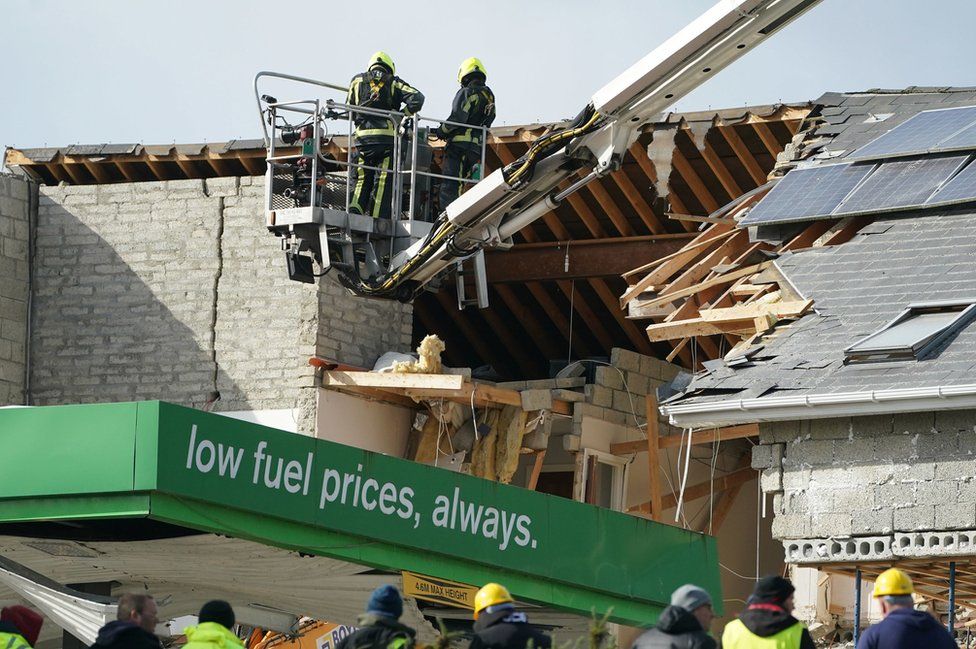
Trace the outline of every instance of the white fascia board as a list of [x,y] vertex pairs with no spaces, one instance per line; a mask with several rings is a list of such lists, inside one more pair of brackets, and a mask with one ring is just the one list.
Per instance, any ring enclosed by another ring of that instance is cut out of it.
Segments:
[[735,424],[854,416],[964,409],[976,409],[976,384],[839,393],[799,396],[789,396],[719,401],[715,402],[668,405],[660,407],[661,413],[667,417],[672,425],[687,428],[713,427]]

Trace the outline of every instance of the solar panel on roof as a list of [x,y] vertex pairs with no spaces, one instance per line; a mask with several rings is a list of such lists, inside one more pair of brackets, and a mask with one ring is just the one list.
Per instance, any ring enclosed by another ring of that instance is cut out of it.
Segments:
[[805,220],[812,217],[829,215],[851,191],[876,165],[839,164],[791,171],[760,201],[739,224],[744,226],[762,224],[780,223]]
[[961,171],[938,191],[929,198],[926,204],[931,205],[971,201],[976,201],[976,163],[971,163]]
[[[901,124],[855,151],[850,157],[854,159],[877,158],[915,154],[944,149],[943,143],[970,126],[976,123],[976,105],[958,108],[924,111],[913,116]],[[976,147],[976,141],[969,144],[957,144],[955,148]],[[965,138],[964,142],[971,141]]]
[[967,127],[939,143],[938,148],[942,150],[976,149],[976,123]]
[[833,213],[838,214],[845,214],[923,205],[938,187],[955,173],[969,157],[965,155],[944,157],[890,161],[884,163],[851,194]]

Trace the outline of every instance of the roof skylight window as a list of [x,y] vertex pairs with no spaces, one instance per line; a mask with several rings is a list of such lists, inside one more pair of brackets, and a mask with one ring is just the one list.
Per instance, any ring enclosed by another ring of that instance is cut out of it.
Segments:
[[930,353],[942,342],[971,321],[976,314],[976,297],[971,300],[912,304],[878,331],[858,341],[844,350],[846,361],[851,363],[920,359]]

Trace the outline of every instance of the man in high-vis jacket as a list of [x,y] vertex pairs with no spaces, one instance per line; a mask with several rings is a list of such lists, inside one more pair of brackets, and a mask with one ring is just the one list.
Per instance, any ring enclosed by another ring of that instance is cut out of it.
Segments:
[[458,179],[471,177],[472,172],[481,161],[484,132],[482,127],[490,127],[496,115],[494,94],[486,84],[487,72],[479,58],[471,57],[462,62],[458,71],[458,80],[461,85],[455,96],[448,122],[471,125],[472,129],[450,124],[442,124],[434,133],[446,142],[441,174],[452,179],[441,179],[439,194],[440,210],[445,210],[446,206],[460,195],[462,184]]
[[[397,125],[390,117],[362,112],[353,112],[351,117],[355,125],[354,141],[356,152],[353,162],[360,166],[349,170],[353,177],[353,190],[350,203],[350,212],[390,219],[391,213],[393,182],[393,151]],[[366,71],[355,76],[350,83],[346,103],[353,106],[379,110],[402,112],[408,116],[416,114],[422,107],[425,99],[423,94],[395,75],[395,65],[390,55],[379,50],[371,57]]]
[[0,612],[0,649],[31,649],[36,643],[43,623],[43,619],[40,614],[24,606],[15,605],[3,608]]
[[914,587],[912,580],[907,574],[900,570],[893,568],[881,573],[875,582],[873,597],[879,600],[883,617],[882,621],[868,628],[858,641],[858,649],[954,649],[958,646],[946,629],[930,613],[915,610],[913,597]]
[[815,649],[814,643],[806,627],[792,615],[794,587],[789,580],[776,576],[768,576],[758,581],[752,594],[748,599],[746,608],[737,618],[726,625],[721,642],[722,649]]

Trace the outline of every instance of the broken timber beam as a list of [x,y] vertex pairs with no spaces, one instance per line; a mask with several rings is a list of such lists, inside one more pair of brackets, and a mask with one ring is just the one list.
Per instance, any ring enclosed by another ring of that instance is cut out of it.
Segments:
[[663,295],[658,296],[648,301],[644,306],[648,308],[668,304],[689,296],[694,295],[709,288],[729,284],[740,278],[745,277],[761,272],[772,265],[772,261],[767,261],[718,276],[689,287]]
[[[468,405],[473,401],[479,407],[488,407],[506,405],[522,407],[521,393],[516,390],[468,381],[460,375],[333,371],[325,371],[322,376],[322,387],[339,391],[382,399],[382,395],[388,395],[391,403],[403,405],[403,398],[418,400],[442,399]],[[573,403],[553,398],[550,411],[555,414],[571,416],[573,412]]]
[[[707,444],[717,441],[724,441],[759,436],[758,424],[744,424],[733,426],[697,431],[692,433],[692,445]],[[648,450],[647,439],[637,440],[610,444],[610,452],[615,455],[627,455]],[[682,444],[682,435],[671,435],[658,438],[658,445],[660,449],[678,446]],[[687,445],[687,437],[683,441]]]
[[[757,471],[749,467],[744,467],[722,476],[717,477],[712,481],[706,480],[686,488],[684,494],[684,502],[688,502],[705,497],[712,493],[718,493],[739,485],[745,484],[754,479],[758,475]],[[674,492],[663,497],[662,504],[665,509],[676,507],[678,496]]]
[[813,304],[813,300],[799,300],[797,301],[761,302],[724,308],[704,309],[699,312],[699,317],[683,320],[676,320],[649,325],[646,329],[649,339],[655,341],[679,339],[687,337],[728,333],[747,335],[768,330],[777,320],[787,318],[797,318],[809,310]]

